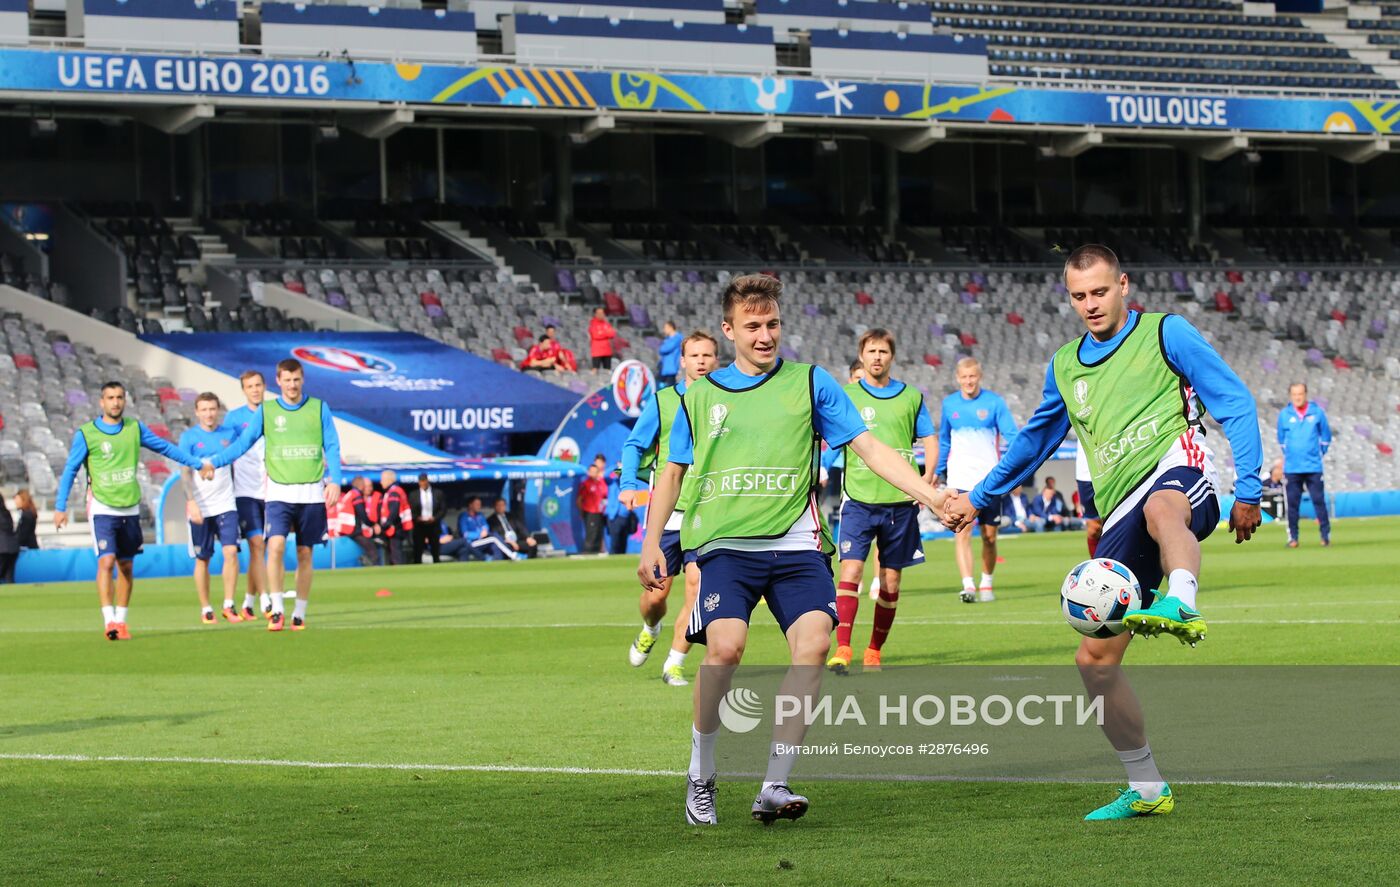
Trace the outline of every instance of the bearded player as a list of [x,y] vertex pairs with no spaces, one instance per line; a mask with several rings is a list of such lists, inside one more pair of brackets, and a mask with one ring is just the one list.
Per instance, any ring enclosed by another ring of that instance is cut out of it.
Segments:
[[[619,500],[629,510],[634,507],[638,492],[647,488],[637,477],[640,468],[651,467],[659,471],[668,461],[671,428],[687,386],[713,370],[717,359],[718,341],[706,331],[695,331],[681,342],[681,382],[661,389],[643,405],[642,412],[623,446]],[[699,583],[699,572],[692,557],[683,556],[680,545],[680,528],[685,509],[693,497],[693,490],[687,487],[666,527],[661,544],[667,560],[667,578],[659,590],[643,590],[639,604],[644,625],[629,649],[629,663],[636,668],[644,664],[659,635],[673,578],[685,569],[685,601],[675,621],[672,646],[662,669],[662,681],[671,686],[685,686],[684,663],[691,645],[684,636]]]
[[[871,637],[862,659],[866,670],[880,669],[882,648],[894,620],[903,569],[924,563],[917,507],[912,497],[876,475],[854,452],[846,454],[838,548],[840,567],[837,595],[837,649],[826,666],[840,675],[846,672],[852,661],[851,633],[859,605],[863,571],[873,543],[879,543],[880,558],[876,568],[879,580]],[[888,330],[878,328],[867,331],[857,344],[864,377],[847,385],[844,390],[856,406],[868,431],[915,466],[913,443],[920,440],[927,452],[923,480],[932,486],[936,467],[937,436],[920,391],[890,377],[895,355],[895,337]]]
[[1205,637],[1206,625],[1196,603],[1202,541],[1215,529],[1219,519],[1216,471],[1202,424],[1202,404],[1223,427],[1237,463],[1236,502],[1228,519],[1238,544],[1250,539],[1260,523],[1262,445],[1254,399],[1241,380],[1189,322],[1176,315],[1140,313],[1127,307],[1129,282],[1112,250],[1100,245],[1084,245],[1072,252],[1065,263],[1064,283],[1088,333],[1058,349],[1048,367],[1041,405],[994,469],[966,495],[951,495],[945,506],[944,524],[954,530],[970,525],[978,511],[1030,477],[1053,454],[1072,426],[1086,451],[1097,510],[1105,522],[1096,555],[1128,565],[1140,582],[1144,607],[1124,617],[1130,631],[1113,638],[1082,638],[1076,660],[1088,692],[1104,699],[1104,732],[1127,770],[1128,785],[1115,800],[1089,813],[1086,820],[1110,820],[1171,813],[1174,794],[1161,776],[1147,740],[1141,705],[1119,667],[1134,633],[1168,633],[1194,645]]

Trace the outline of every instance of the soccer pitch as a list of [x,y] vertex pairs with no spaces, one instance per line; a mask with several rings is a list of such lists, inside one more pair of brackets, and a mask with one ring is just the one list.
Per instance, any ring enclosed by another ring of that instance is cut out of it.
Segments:
[[[1111,799],[1123,771],[1104,740],[1084,750],[1101,761],[1104,784],[1042,784],[818,781],[797,767],[793,785],[813,799],[807,818],[765,828],[748,817],[757,783],[720,782],[718,828],[684,826],[682,771],[689,756],[690,692],[658,680],[670,626],[646,667],[628,668],[625,651],[638,626],[634,557],[343,571],[318,575],[306,632],[269,634],[262,624],[201,626],[190,581],[138,581],[130,642],[105,641],[91,584],[6,587],[0,594],[0,655],[6,711],[0,734],[0,883],[353,884],[1012,884],[1068,883],[1383,884],[1400,880],[1393,840],[1400,791],[1181,784],[1172,816],[1116,823],[1083,823],[1083,813]],[[1400,664],[1400,586],[1395,576],[1400,519],[1336,521],[1332,549],[1318,549],[1314,524],[1303,527],[1304,548],[1288,552],[1278,523],[1241,547],[1222,529],[1207,544],[1200,605],[1211,626],[1208,641],[1192,651],[1167,638],[1133,643],[1131,664]],[[951,545],[928,544],[929,565],[907,571],[885,664],[1071,664],[1076,637],[1059,616],[1057,590],[1065,571],[1085,555],[1081,534],[1006,539],[994,605],[959,604]],[[757,611],[746,663],[785,663],[787,649],[765,609]],[[868,635],[872,605],[864,598],[856,630],[858,650]],[[1156,748],[1166,778],[1182,749]]]

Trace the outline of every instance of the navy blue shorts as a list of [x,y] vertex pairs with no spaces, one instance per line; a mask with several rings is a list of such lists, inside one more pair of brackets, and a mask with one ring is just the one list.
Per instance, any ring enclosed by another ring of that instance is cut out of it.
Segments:
[[685,639],[693,643],[705,644],[705,627],[714,619],[739,618],[747,623],[760,598],[764,599],[782,631],[786,632],[796,620],[807,612],[818,611],[828,614],[834,628],[837,621],[833,575],[830,559],[820,551],[778,551],[754,552],[719,550],[699,557],[698,563],[701,573],[700,587]]
[[260,499],[249,497],[236,497],[236,503],[239,532],[244,539],[263,535],[266,521],[265,509],[265,502]]
[[211,560],[216,544],[221,547],[237,546],[239,541],[239,517],[236,511],[231,511],[205,518],[201,524],[190,523],[190,547],[192,555],[198,560],[207,561]]
[[1091,481],[1081,481],[1076,480],[1080,504],[1083,512],[1082,517],[1087,520],[1095,520],[1099,518],[1094,499],[1094,489]]
[[1199,469],[1179,465],[1165,472],[1152,483],[1147,492],[1129,512],[1115,516],[1112,525],[1106,528],[1098,544],[1095,557],[1112,559],[1127,565],[1138,579],[1142,592],[1144,608],[1150,606],[1164,577],[1158,545],[1148,533],[1144,510],[1147,499],[1157,490],[1170,489],[1185,493],[1192,504],[1190,529],[1198,540],[1204,540],[1215,530],[1220,518],[1219,501],[1212,486]]
[[126,516],[94,515],[91,521],[94,549],[99,559],[114,555],[118,561],[127,561],[132,559],[143,551],[143,533],[138,516]]
[[878,542],[880,567],[890,569],[903,569],[924,562],[918,518],[918,506],[912,503],[872,505],[846,499],[841,507],[838,550],[840,560],[867,561],[872,542]]
[[267,501],[266,506],[266,528],[265,533],[268,538],[296,533],[298,547],[308,547],[323,544],[328,540],[327,512],[324,503],[290,503]]
[[685,564],[696,563],[696,555],[694,551],[684,552],[681,547],[681,535],[679,530],[665,530],[661,539],[661,549],[666,560],[666,570],[669,577],[683,576]]

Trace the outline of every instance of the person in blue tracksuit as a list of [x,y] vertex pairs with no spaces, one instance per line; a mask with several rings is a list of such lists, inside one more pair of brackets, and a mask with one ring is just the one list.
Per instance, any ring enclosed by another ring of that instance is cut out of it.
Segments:
[[679,374],[681,367],[682,345],[684,338],[679,332],[673,321],[666,321],[663,326],[664,337],[658,349],[660,359],[658,367],[658,378],[657,383],[659,387],[665,387],[677,384]]
[[1332,435],[1325,412],[1317,403],[1308,400],[1307,384],[1299,382],[1289,387],[1290,404],[1284,407],[1278,418],[1277,438],[1284,454],[1289,549],[1298,547],[1298,511],[1305,488],[1311,500],[1318,519],[1322,547],[1330,545],[1330,522],[1323,479],[1323,459],[1330,446]]

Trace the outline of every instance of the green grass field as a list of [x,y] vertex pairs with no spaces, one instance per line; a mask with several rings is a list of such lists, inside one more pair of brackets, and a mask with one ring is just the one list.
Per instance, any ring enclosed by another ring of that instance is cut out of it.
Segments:
[[[1170,817],[1113,824],[1083,824],[1082,813],[1112,797],[1110,785],[847,782],[800,782],[814,800],[807,818],[765,829],[747,816],[754,786],[721,784],[719,828],[684,827],[681,777],[689,752],[690,695],[656,679],[669,631],[644,669],[629,669],[624,654],[638,623],[633,558],[343,571],[318,576],[306,633],[271,635],[260,626],[201,626],[188,581],[139,582],[131,616],[132,642],[104,640],[91,584],[9,587],[0,592],[0,661],[6,714],[0,722],[0,883],[283,884],[869,884],[1210,883],[1233,884],[1395,883],[1400,877],[1393,841],[1400,791],[1187,785]],[[1130,663],[1400,664],[1400,585],[1395,578],[1400,520],[1338,521],[1331,550],[1318,549],[1310,526],[1302,550],[1286,551],[1278,524],[1238,548],[1222,531],[1208,542],[1200,603],[1211,624],[1210,640],[1194,651],[1167,640],[1134,643]],[[1068,664],[1076,641],[1058,615],[1055,590],[1084,547],[1078,534],[1007,540],[995,606],[958,604],[950,543],[928,545],[930,565],[909,571],[885,664]],[[786,649],[765,610],[757,613],[747,660],[781,664]],[[1106,742],[1100,748],[1105,782],[1122,776]]]

